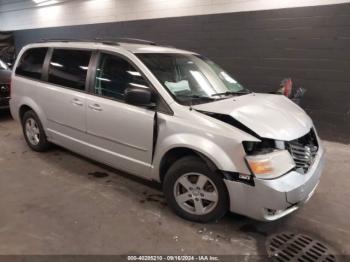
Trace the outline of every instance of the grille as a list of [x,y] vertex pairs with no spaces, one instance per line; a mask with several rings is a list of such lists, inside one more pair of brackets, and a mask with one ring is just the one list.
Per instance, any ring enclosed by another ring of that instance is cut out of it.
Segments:
[[314,130],[312,129],[308,134],[298,139],[288,142],[287,143],[287,147],[293,158],[296,165],[296,170],[301,173],[306,173],[312,164],[314,160],[318,150],[318,145],[316,136]]
[[285,262],[289,261],[302,262],[306,261],[307,262],[319,261],[322,262],[335,262],[337,261],[334,250],[325,244],[306,235],[302,234],[296,234],[289,232],[285,232],[279,234],[273,235],[269,237],[266,243],[267,252],[269,257],[273,258],[273,261]]
[[303,146],[299,144],[289,144],[289,146],[290,152],[295,162],[297,170],[298,169],[303,169],[303,172],[307,172],[309,168],[312,164],[315,157],[317,153],[318,147],[316,146]]

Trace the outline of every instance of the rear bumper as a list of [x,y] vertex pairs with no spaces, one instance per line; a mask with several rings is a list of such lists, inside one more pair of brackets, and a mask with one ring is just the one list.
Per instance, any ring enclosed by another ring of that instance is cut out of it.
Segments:
[[254,178],[255,185],[253,186],[242,183],[224,179],[230,196],[230,211],[241,214],[258,220],[267,221],[272,221],[287,215],[296,210],[310,199],[315,191],[324,167],[324,151],[322,147],[320,147],[313,163],[307,174],[302,174],[292,171],[287,174],[275,179],[260,179]]

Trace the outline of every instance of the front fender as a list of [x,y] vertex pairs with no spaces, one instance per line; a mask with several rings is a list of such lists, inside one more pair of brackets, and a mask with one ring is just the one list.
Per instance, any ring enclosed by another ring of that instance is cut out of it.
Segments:
[[166,153],[173,149],[178,148],[186,148],[197,152],[203,155],[209,159],[220,170],[233,172],[250,173],[244,161],[243,162],[245,153],[243,147],[239,144],[234,145],[227,142],[225,147],[220,146],[213,141],[206,137],[193,134],[189,134],[179,133],[167,137],[162,141],[158,145],[159,150],[156,151],[153,163],[153,171],[152,175],[153,179],[160,181],[160,175],[159,171],[161,162]]

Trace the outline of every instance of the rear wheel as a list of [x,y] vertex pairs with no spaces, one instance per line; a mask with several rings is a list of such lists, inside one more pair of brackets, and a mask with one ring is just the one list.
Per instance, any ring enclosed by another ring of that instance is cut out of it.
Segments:
[[209,168],[199,157],[189,156],[176,161],[169,169],[165,177],[163,187],[164,193],[170,206],[179,216],[192,221],[201,222],[207,222],[219,219],[228,211],[229,201],[227,190],[223,179]]
[[26,141],[29,147],[35,151],[42,152],[42,151],[46,151],[49,147],[50,143],[47,140],[44,130],[40,121],[36,114],[32,110],[28,110],[30,111],[25,112],[22,118],[22,123],[23,133]]

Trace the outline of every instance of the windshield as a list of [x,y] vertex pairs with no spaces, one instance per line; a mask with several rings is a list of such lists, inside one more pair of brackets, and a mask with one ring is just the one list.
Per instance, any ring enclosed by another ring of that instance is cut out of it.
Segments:
[[160,82],[172,95],[179,103],[186,105],[205,103],[226,98],[229,96],[245,94],[249,92],[231,76],[220,67],[210,60],[204,57],[188,54],[176,54],[154,53],[143,53],[137,55],[150,70]]

